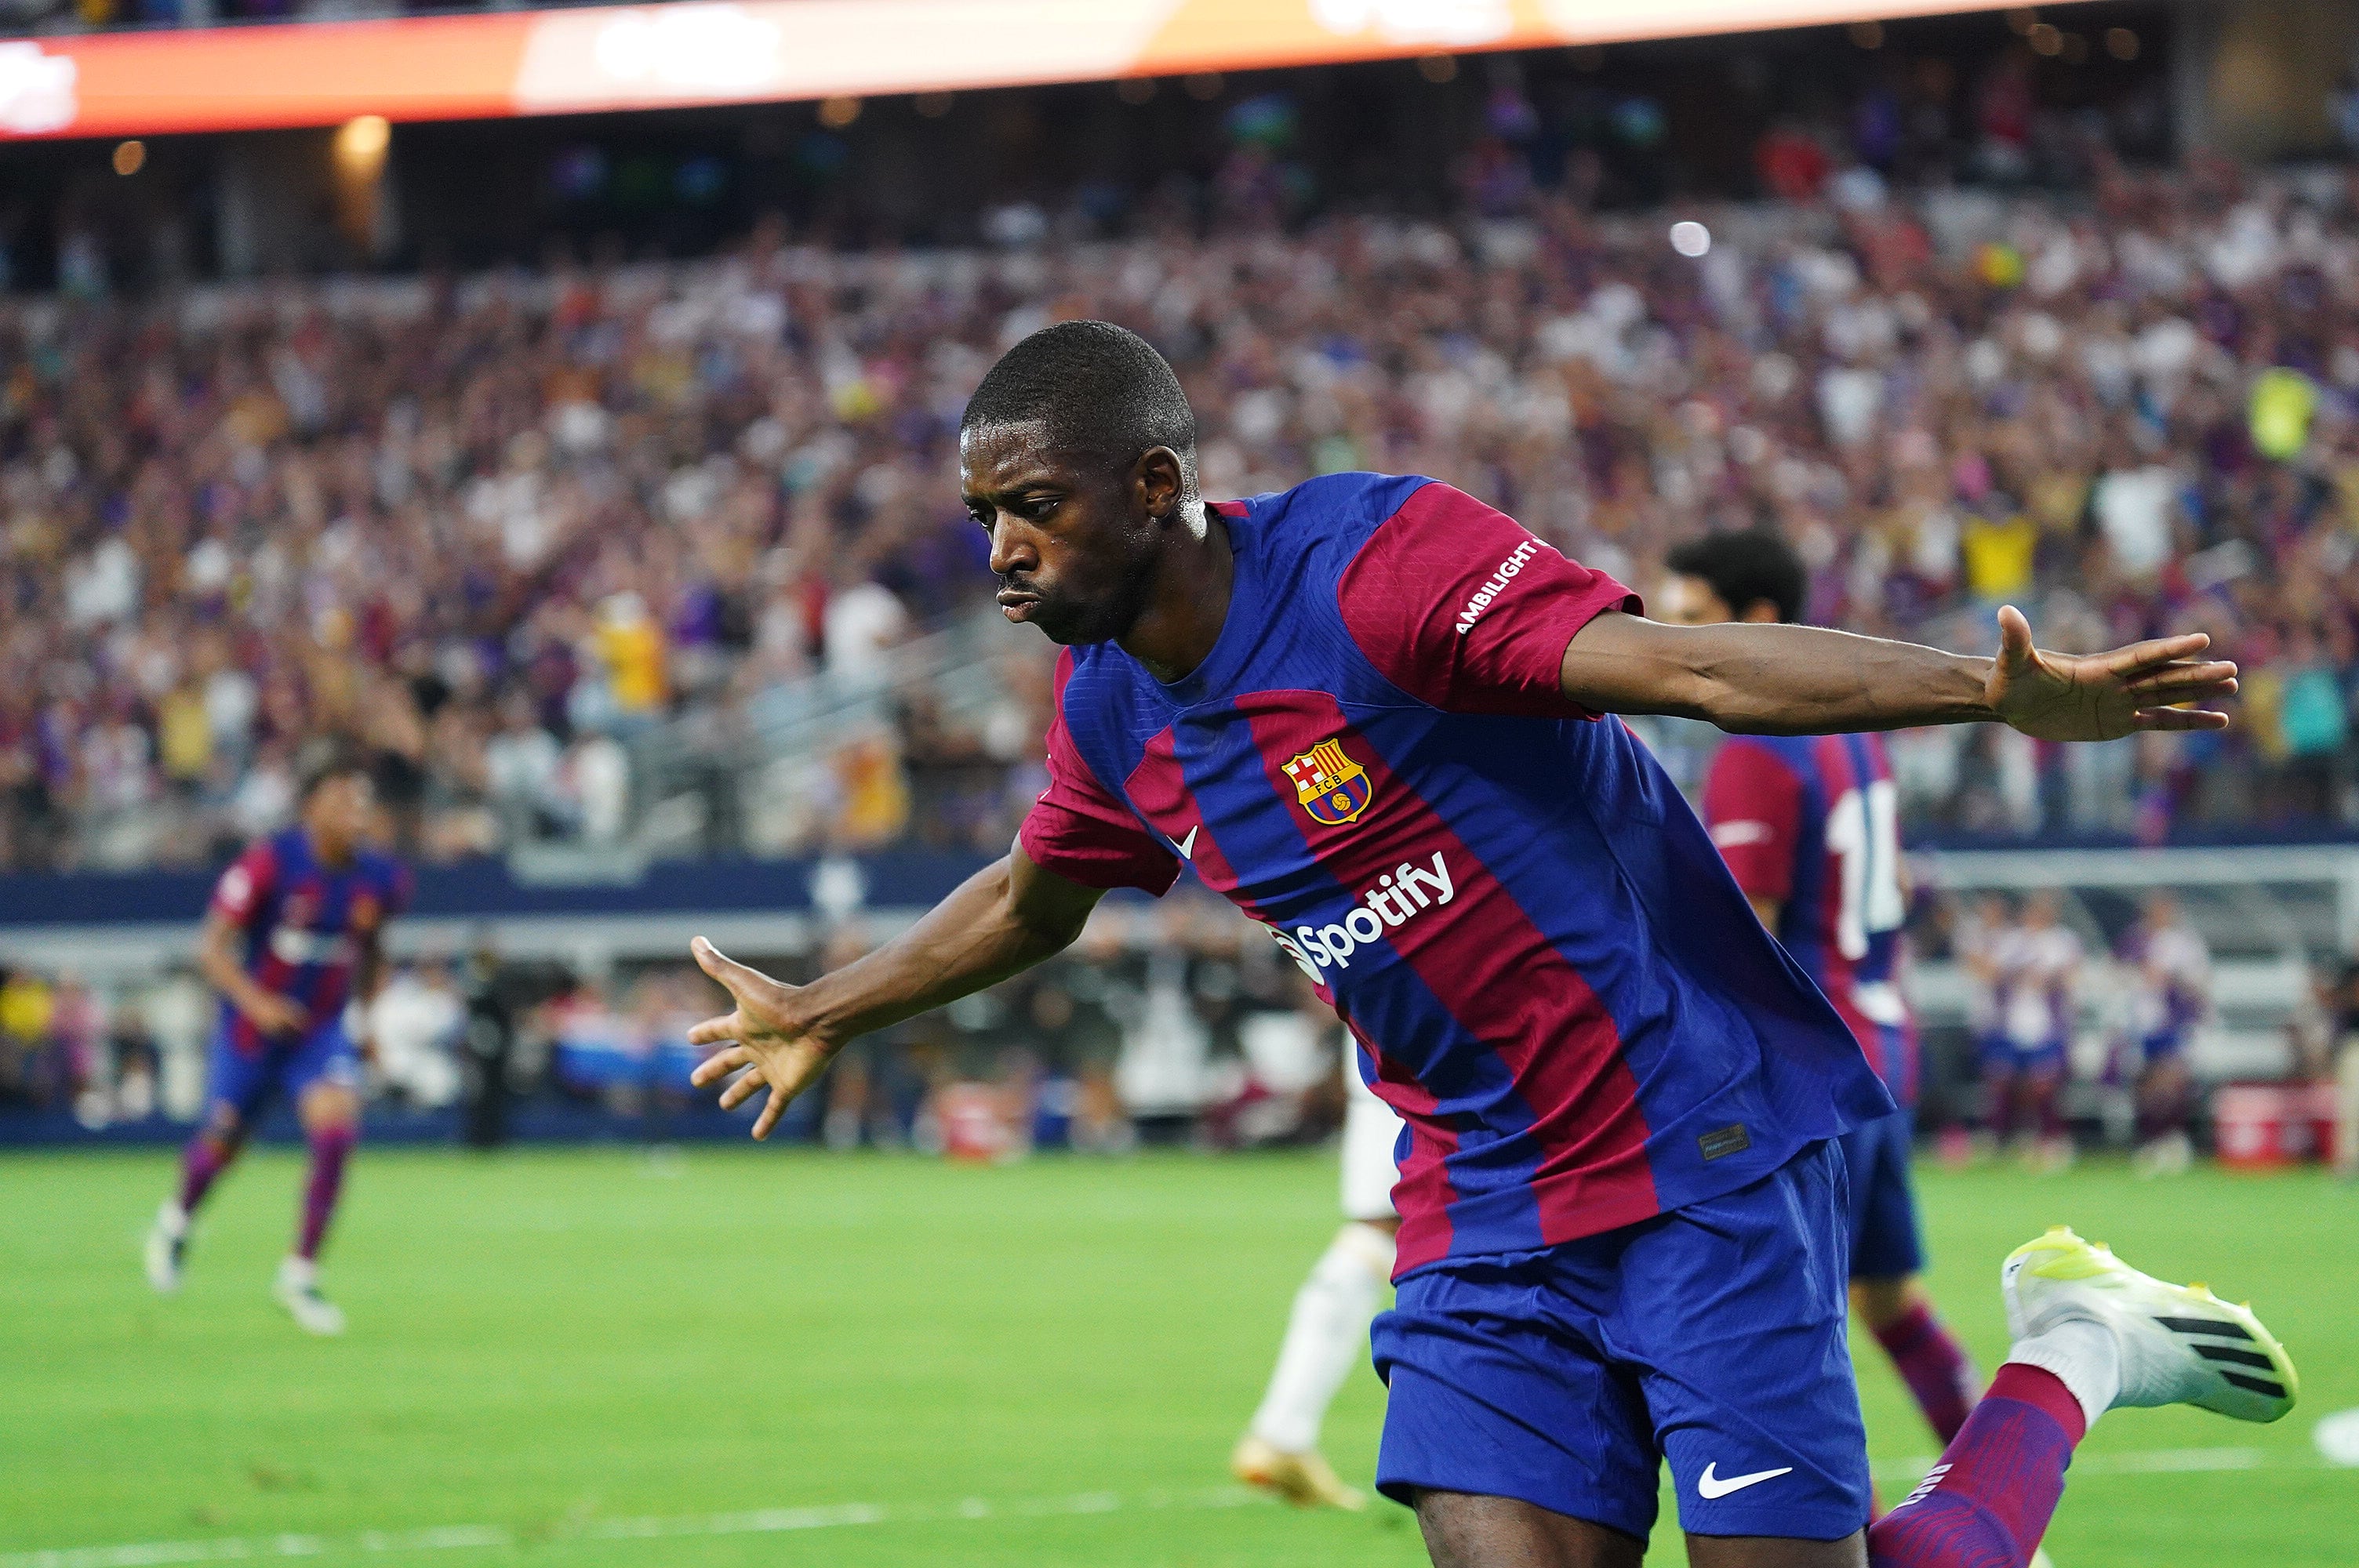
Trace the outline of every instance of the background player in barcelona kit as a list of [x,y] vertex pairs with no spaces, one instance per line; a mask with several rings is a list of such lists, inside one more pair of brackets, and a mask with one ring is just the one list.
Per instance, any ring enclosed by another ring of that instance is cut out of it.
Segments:
[[[1957,1436],[1982,1387],[1966,1350],[1939,1318],[1919,1281],[1924,1262],[1909,1170],[1918,1070],[1915,1026],[1895,981],[1905,903],[1895,788],[1879,736],[1733,737],[1713,755],[1703,790],[1703,821],[1758,916],[1834,1005],[1901,1108],[1843,1135],[1850,1199],[1850,1285],[1852,1306],[1891,1358],[1943,1444]],[[1808,574],[1793,550],[1773,534],[1714,534],[1682,544],[1669,554],[1661,619],[1680,625],[1798,622],[1804,617]]]
[[274,1292],[301,1327],[317,1334],[341,1333],[343,1314],[319,1292],[316,1262],[357,1134],[360,1060],[343,1018],[348,1001],[372,998],[380,980],[382,929],[407,902],[408,876],[395,861],[365,847],[375,811],[369,775],[358,752],[334,742],[319,742],[301,758],[299,822],[252,846],[223,874],[200,936],[200,968],[221,996],[203,1125],[184,1149],[179,1189],[163,1204],[148,1238],[146,1262],[150,1281],[159,1292],[178,1289],[192,1217],[217,1177],[233,1162],[261,1115],[280,1095],[292,1098],[309,1146],[310,1166],[294,1247],[277,1272]]
[[[2234,666],[2200,661],[2201,635],[2077,659],[2036,652],[2022,617],[2005,611],[1999,657],[1981,660],[1798,626],[1667,627],[1640,618],[1636,597],[1459,492],[1424,479],[1345,473],[1211,508],[1195,492],[1193,417],[1172,370],[1141,338],[1103,322],[1064,322],[1019,342],[986,375],[962,420],[962,485],[989,537],[1005,613],[1063,643],[1046,789],[1009,852],[889,943],[805,987],[787,986],[693,944],[736,1006],[690,1033],[720,1049],[697,1070],[731,1107],[770,1090],[753,1130],[763,1136],[845,1041],[995,983],[1071,944],[1105,888],[1169,889],[1183,864],[1270,929],[1353,1032],[1370,1083],[1410,1130],[1399,1173],[1397,1305],[1375,1324],[1375,1359],[1390,1388],[1377,1486],[1414,1508],[1437,1563],[1636,1564],[1655,1519],[1658,1472],[1670,1464],[1691,1562],[1704,1568],[2022,1563],[2038,1541],[2086,1423],[2117,1403],[2200,1402],[2260,1420],[2293,1400],[2291,1366],[2251,1314],[2146,1278],[2062,1231],[2017,1251],[2005,1275],[2016,1349],[1929,1481],[1875,1526],[1847,1342],[1841,1135],[1895,1108],[1843,1021],[1763,928],[1670,782],[1611,712],[1673,712],[1764,733],[1995,719],[2057,741],[2226,722],[2175,705],[2233,692]],[[2194,1344],[2233,1335],[2253,1371],[2219,1371]]]

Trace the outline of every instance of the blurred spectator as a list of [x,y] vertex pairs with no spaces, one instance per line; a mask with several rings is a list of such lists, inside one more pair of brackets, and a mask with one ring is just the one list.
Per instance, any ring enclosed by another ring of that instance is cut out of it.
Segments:
[[369,1031],[375,1049],[375,1071],[384,1085],[408,1104],[430,1109],[452,1103],[458,1098],[462,1075],[453,1053],[461,1046],[466,1009],[451,984],[447,966],[437,959],[404,966],[386,982],[369,1011]]
[[[1658,218],[1602,219],[1527,190],[1479,224],[1333,215],[1282,234],[1249,214],[1197,243],[1163,237],[993,252],[846,254],[757,239],[713,262],[191,290],[165,303],[0,301],[0,866],[41,868],[193,859],[285,819],[291,747],[332,723],[364,731],[404,848],[443,860],[554,838],[617,847],[655,827],[711,849],[1006,843],[1036,784],[1050,648],[1000,629],[942,639],[992,585],[954,485],[954,425],[967,391],[1009,336],[1056,313],[1128,320],[1170,351],[1198,408],[1206,493],[1247,493],[1346,465],[1435,474],[1514,513],[1553,544],[1645,587],[1668,545],[1708,525],[1777,527],[1810,563],[1812,618],[1871,633],[1987,647],[1994,605],[2021,601],[2050,645],[2094,646],[2196,627],[2247,667],[2246,722],[2224,736],[2154,737],[2101,762],[1960,728],[1896,741],[1911,820],[1974,833],[2135,832],[2150,841],[2222,823],[2312,825],[2359,820],[2350,707],[2359,671],[2359,213],[2340,179],[2251,178],[2223,165],[2141,178],[2108,167],[2070,200],[1851,179],[1829,129],[1795,121],[1774,135],[1798,168],[1791,199],[1723,216],[1707,256],[1670,255]],[[1998,68],[1972,94],[1987,159],[2032,157],[2020,73]],[[665,806],[692,795],[701,838]]]

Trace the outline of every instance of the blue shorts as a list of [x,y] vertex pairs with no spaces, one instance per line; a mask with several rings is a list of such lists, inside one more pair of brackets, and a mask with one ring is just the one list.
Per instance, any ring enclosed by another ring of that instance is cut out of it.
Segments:
[[1913,1111],[1901,1110],[1857,1127],[1840,1140],[1848,1184],[1850,1217],[1850,1275],[1855,1279],[1896,1279],[1923,1271],[1924,1260],[1910,1172],[1914,1128]]
[[1660,1465],[1670,1463],[1682,1525],[1690,1533],[1838,1540],[1865,1527],[1871,1498],[1864,1430],[1847,1345],[1848,1205],[1841,1149],[1823,1141],[1739,1192],[1544,1250],[1439,1263],[1401,1280],[1396,1306],[1374,1324],[1375,1360],[1390,1390],[1377,1471],[1378,1489],[1405,1504],[1421,1488],[1512,1498],[1646,1540],[1657,1520]]
[[2184,1053],[2187,1043],[2187,1032],[2174,1029],[2167,1029],[2144,1035],[2140,1044],[2142,1064],[2149,1067],[2180,1058]]
[[1985,1076],[2020,1076],[2037,1077],[2061,1074],[2067,1063],[2066,1043],[2060,1039],[2031,1045],[2022,1045],[2004,1036],[1986,1037],[1978,1052]]
[[260,1115],[281,1095],[294,1101],[315,1083],[323,1082],[357,1088],[361,1081],[360,1060],[340,1017],[299,1041],[266,1044],[260,1052],[249,1055],[232,1043],[226,1027],[217,1028],[210,1053],[208,1106],[227,1106],[235,1111],[242,1125],[250,1130]]

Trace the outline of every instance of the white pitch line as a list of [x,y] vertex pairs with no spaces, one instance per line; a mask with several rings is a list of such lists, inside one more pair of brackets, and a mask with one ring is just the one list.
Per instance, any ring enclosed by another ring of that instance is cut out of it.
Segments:
[[[1252,1505],[1268,1499],[1242,1487],[1187,1492],[1151,1489],[1131,1498],[1111,1491],[997,1501],[971,1497],[950,1504],[852,1504],[759,1509],[727,1513],[591,1519],[559,1530],[538,1541],[619,1541],[708,1537],[884,1524],[1091,1515],[1135,1509],[1212,1509]],[[162,1568],[166,1565],[233,1560],[307,1557],[350,1552],[378,1553],[516,1546],[516,1532],[495,1525],[453,1525],[402,1531],[368,1530],[343,1537],[288,1534],[50,1549],[0,1555],[0,1568]]]
[[[1112,1491],[996,1501],[973,1497],[949,1503],[852,1504],[770,1509],[712,1514],[591,1519],[564,1528],[535,1542],[674,1539],[1003,1518],[1077,1517],[1131,1509],[1211,1509],[1250,1506],[1270,1500],[1243,1487],[1182,1492],[1151,1489],[1130,1497]],[[468,1524],[396,1531],[368,1530],[347,1536],[286,1534],[62,1548],[0,1554],[0,1568],[165,1568],[178,1564],[237,1560],[308,1557],[353,1552],[385,1553],[512,1547],[519,1543],[516,1531],[497,1525]],[[2191,1448],[2090,1454],[2073,1463],[2078,1474],[2161,1474],[2250,1470],[2288,1465],[2254,1448]],[[1916,1482],[1936,1461],[1930,1456],[1876,1465],[1871,1472],[1879,1480]]]

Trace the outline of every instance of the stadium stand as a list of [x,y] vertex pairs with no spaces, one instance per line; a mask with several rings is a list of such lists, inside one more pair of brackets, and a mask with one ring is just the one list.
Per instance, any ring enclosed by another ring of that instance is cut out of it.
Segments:
[[[1552,197],[1451,225],[1339,215],[1291,234],[1243,218],[1184,251],[1150,233],[1129,241],[877,254],[797,247],[772,228],[722,260],[469,276],[203,287],[156,303],[14,299],[0,308],[0,473],[11,573],[0,702],[0,859],[19,869],[201,861],[284,812],[290,747],[327,725],[366,734],[408,849],[431,861],[553,838],[777,853],[904,840],[995,847],[1028,795],[1045,687],[1029,644],[958,628],[985,583],[981,542],[957,510],[951,434],[964,393],[996,346],[1051,317],[1101,314],[1148,330],[1181,367],[1204,423],[1207,488],[1238,494],[1354,465],[1438,474],[1514,513],[1569,551],[1645,583],[1666,543],[1703,526],[1777,526],[1812,561],[1814,618],[1860,630],[1977,644],[1998,601],[2025,600],[2048,641],[2068,649],[2177,625],[2204,627],[2249,671],[2243,724],[2226,739],[2173,737],[2055,755],[2012,736],[1930,731],[1895,747],[1913,819],[1976,833],[2108,832],[2159,840],[2194,825],[2331,823],[2349,816],[2359,514],[2359,249],[2340,178],[2261,181],[2208,165],[2174,178],[2113,176],[2073,202],[1956,190],[1904,199],[1854,168],[1821,202],[1719,210],[1710,254],[1685,259],[1664,243],[1669,214],[1595,219]],[[979,693],[974,648],[1003,660]]]

